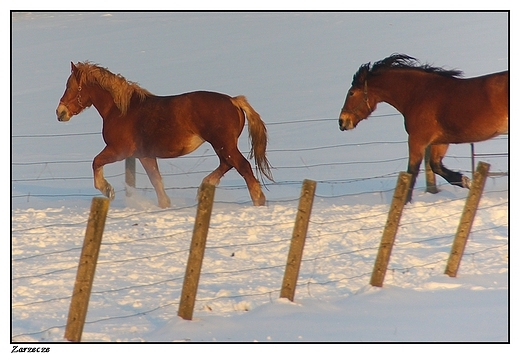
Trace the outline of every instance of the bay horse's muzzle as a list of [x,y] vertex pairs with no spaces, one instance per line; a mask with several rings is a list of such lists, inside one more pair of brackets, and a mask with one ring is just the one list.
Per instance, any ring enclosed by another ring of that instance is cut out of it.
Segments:
[[345,117],[345,115],[343,112],[340,116],[339,121],[339,128],[341,131],[350,130],[355,128],[355,125],[352,119],[348,117]]

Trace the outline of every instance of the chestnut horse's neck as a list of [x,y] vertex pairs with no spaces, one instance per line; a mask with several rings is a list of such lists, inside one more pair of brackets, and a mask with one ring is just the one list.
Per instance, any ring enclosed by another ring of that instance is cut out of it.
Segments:
[[109,91],[94,83],[90,83],[88,84],[84,84],[82,88],[83,91],[87,90],[90,97],[93,105],[97,110],[102,118],[105,119],[113,115],[118,115],[118,116],[122,114],[121,110],[118,108],[112,95]]
[[73,66],[73,70],[81,90],[85,91],[85,96],[89,95],[91,101],[103,118],[116,114],[121,115],[125,115],[132,100],[136,97],[142,101],[147,97],[152,95],[150,92],[142,88],[137,84],[127,80],[119,74],[115,75],[106,69],[94,64],[87,63],[78,63],[77,66]]

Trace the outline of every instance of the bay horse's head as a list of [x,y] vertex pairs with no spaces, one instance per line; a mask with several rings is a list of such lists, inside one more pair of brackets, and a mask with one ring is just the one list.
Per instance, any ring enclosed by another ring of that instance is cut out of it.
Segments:
[[339,127],[341,131],[354,129],[360,121],[367,118],[375,109],[376,102],[370,102],[368,90],[368,75],[370,67],[370,63],[361,66],[357,73],[354,75],[351,87],[348,91],[345,102],[340,114],[339,121]]
[[86,91],[82,91],[80,72],[76,66],[71,61],[71,73],[67,81],[65,91],[59,102],[59,104],[56,110],[57,118],[60,121],[69,121],[71,117],[80,113],[86,108],[90,107],[92,104],[90,97]]

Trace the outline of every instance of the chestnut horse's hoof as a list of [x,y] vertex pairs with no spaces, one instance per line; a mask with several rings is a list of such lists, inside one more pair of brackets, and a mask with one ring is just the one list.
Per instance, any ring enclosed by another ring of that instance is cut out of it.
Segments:
[[158,205],[160,208],[165,209],[170,207],[171,206],[171,202],[169,198],[167,196],[167,198],[163,200],[159,200]]
[[114,200],[115,196],[115,192],[113,188],[110,184],[108,184],[105,189],[104,193],[103,194],[108,198],[111,200]]
[[254,200],[253,203],[254,206],[265,206],[266,202],[266,199],[264,195],[262,194],[263,195],[259,198]]

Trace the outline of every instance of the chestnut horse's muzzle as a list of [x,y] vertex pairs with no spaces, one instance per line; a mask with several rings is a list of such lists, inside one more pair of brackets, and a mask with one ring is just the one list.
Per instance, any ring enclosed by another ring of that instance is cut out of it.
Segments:
[[57,118],[59,122],[69,121],[72,115],[64,104],[60,103],[57,108],[56,111]]

